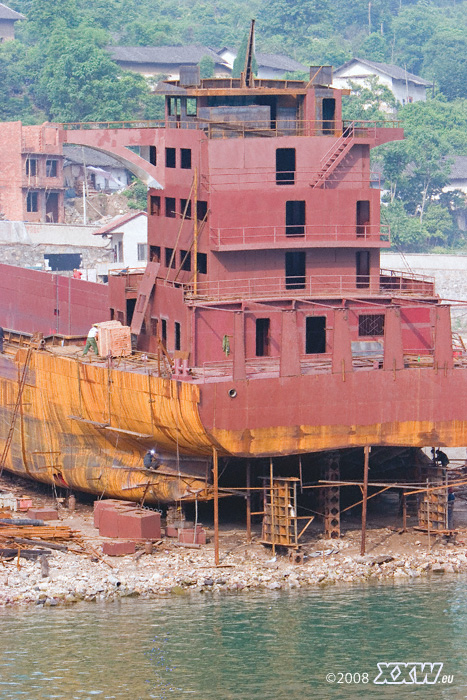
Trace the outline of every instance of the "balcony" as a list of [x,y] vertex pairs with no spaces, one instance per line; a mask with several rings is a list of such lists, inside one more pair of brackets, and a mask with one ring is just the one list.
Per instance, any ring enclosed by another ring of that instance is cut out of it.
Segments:
[[212,249],[216,251],[229,251],[271,249],[288,249],[309,247],[320,248],[359,247],[390,248],[390,230],[388,225],[372,224],[358,225],[354,224],[346,225],[283,225],[279,226],[216,228],[210,227],[210,241]]
[[198,301],[211,301],[252,299],[257,298],[317,298],[330,297],[334,298],[357,297],[392,297],[396,296],[413,297],[434,297],[434,279],[428,276],[382,270],[379,275],[370,276],[313,274],[305,276],[289,277],[284,276],[259,278],[237,279],[204,282],[198,281],[197,292],[195,296],[190,285],[185,286],[186,297]]

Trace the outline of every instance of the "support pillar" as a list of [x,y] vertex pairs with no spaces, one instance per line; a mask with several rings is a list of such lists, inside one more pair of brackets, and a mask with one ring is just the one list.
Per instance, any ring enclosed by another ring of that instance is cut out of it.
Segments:
[[281,341],[280,364],[280,376],[300,376],[300,357],[296,314],[296,310],[284,310],[281,315]]
[[233,378],[235,381],[240,380],[244,380],[246,376],[245,337],[244,314],[241,310],[234,313],[234,327],[233,350]]
[[400,309],[396,307],[391,307],[386,310],[384,329],[384,358],[383,367],[386,371],[391,370],[396,371],[404,368],[402,336],[402,332],[400,314]]
[[213,446],[213,476],[214,498],[214,543],[215,561],[215,565],[219,566],[219,519],[218,514],[219,512],[218,507],[219,503],[218,488],[218,456],[217,449]]
[[[328,539],[340,539],[340,486],[328,486],[323,490],[324,498],[324,521],[325,537]],[[332,455],[323,469],[323,479],[330,481],[340,481],[340,467],[338,455]]]
[[350,331],[348,323],[348,315],[346,309],[336,309],[334,312],[334,328],[333,337],[332,360],[332,372],[335,374],[341,374],[344,382],[346,373],[352,372],[352,356]]
[[370,446],[364,446],[364,475],[362,495],[362,521],[361,544],[361,556],[365,555],[366,539],[366,531],[367,509],[368,485],[369,459]]

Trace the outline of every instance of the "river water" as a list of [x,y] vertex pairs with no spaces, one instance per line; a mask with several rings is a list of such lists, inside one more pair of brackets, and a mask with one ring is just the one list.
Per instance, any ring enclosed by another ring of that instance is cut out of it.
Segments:
[[[67,700],[185,700],[311,700],[377,698],[458,699],[467,697],[467,580],[464,576],[434,577],[410,583],[320,588],[306,591],[213,595],[174,596],[156,600],[125,599],[117,603],[83,603],[72,607],[8,609],[0,613],[0,700],[62,699]],[[410,676],[413,663],[443,664],[426,677],[420,672]]]

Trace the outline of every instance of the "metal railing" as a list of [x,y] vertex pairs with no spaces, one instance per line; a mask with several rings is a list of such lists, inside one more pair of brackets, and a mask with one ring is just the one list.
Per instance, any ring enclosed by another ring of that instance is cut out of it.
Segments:
[[276,226],[217,228],[211,227],[210,232],[211,243],[218,248],[225,246],[238,246],[271,245],[278,244],[287,245],[297,240],[305,244],[322,242],[326,243],[335,242],[367,242],[371,241],[380,242],[390,242],[390,227],[385,224],[342,225],[338,224],[318,225],[282,225]]
[[[209,177],[203,176],[203,183],[212,191],[218,191],[226,189],[252,187],[257,186],[262,188],[266,185],[283,187],[286,192],[289,185],[308,186],[319,176],[320,171],[315,169],[298,169],[289,172],[285,171],[279,172],[269,167],[259,167],[252,169],[210,168]],[[324,187],[333,187],[337,183],[347,186],[380,189],[381,185],[381,174],[371,171],[364,177],[361,171],[357,172],[352,166],[344,165],[341,161],[338,173],[331,172],[327,175]]]
[[375,134],[377,128],[401,128],[401,123],[394,120],[342,121],[283,119],[270,120],[234,121],[211,120],[198,117],[189,117],[182,119],[175,117],[170,117],[162,120],[140,120],[63,123],[56,125],[66,131],[80,130],[152,129],[164,128],[171,129],[200,129],[210,138],[225,138],[231,135],[239,137],[258,136],[312,136],[323,135],[335,137],[341,137],[350,127],[354,138],[367,138]]
[[433,278],[421,275],[395,273],[383,270],[380,275],[318,275],[304,275],[239,279],[198,282],[197,296],[193,295],[190,285],[185,286],[186,295],[195,299],[227,300],[262,297],[288,297],[353,296],[390,294],[428,296],[434,296],[434,283]]

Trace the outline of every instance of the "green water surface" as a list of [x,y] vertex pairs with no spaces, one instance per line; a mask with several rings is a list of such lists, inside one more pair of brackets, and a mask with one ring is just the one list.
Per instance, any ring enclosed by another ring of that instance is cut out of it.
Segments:
[[[308,591],[253,593],[248,594],[179,596],[153,601],[130,599],[108,604],[81,604],[71,607],[19,610],[7,609],[0,613],[0,700],[62,700],[145,700],[151,698],[162,700],[306,700],[378,698],[454,699],[467,698],[467,577],[434,577],[395,585],[328,587]],[[418,662],[443,663],[437,684],[374,684],[378,674],[378,662]]]

